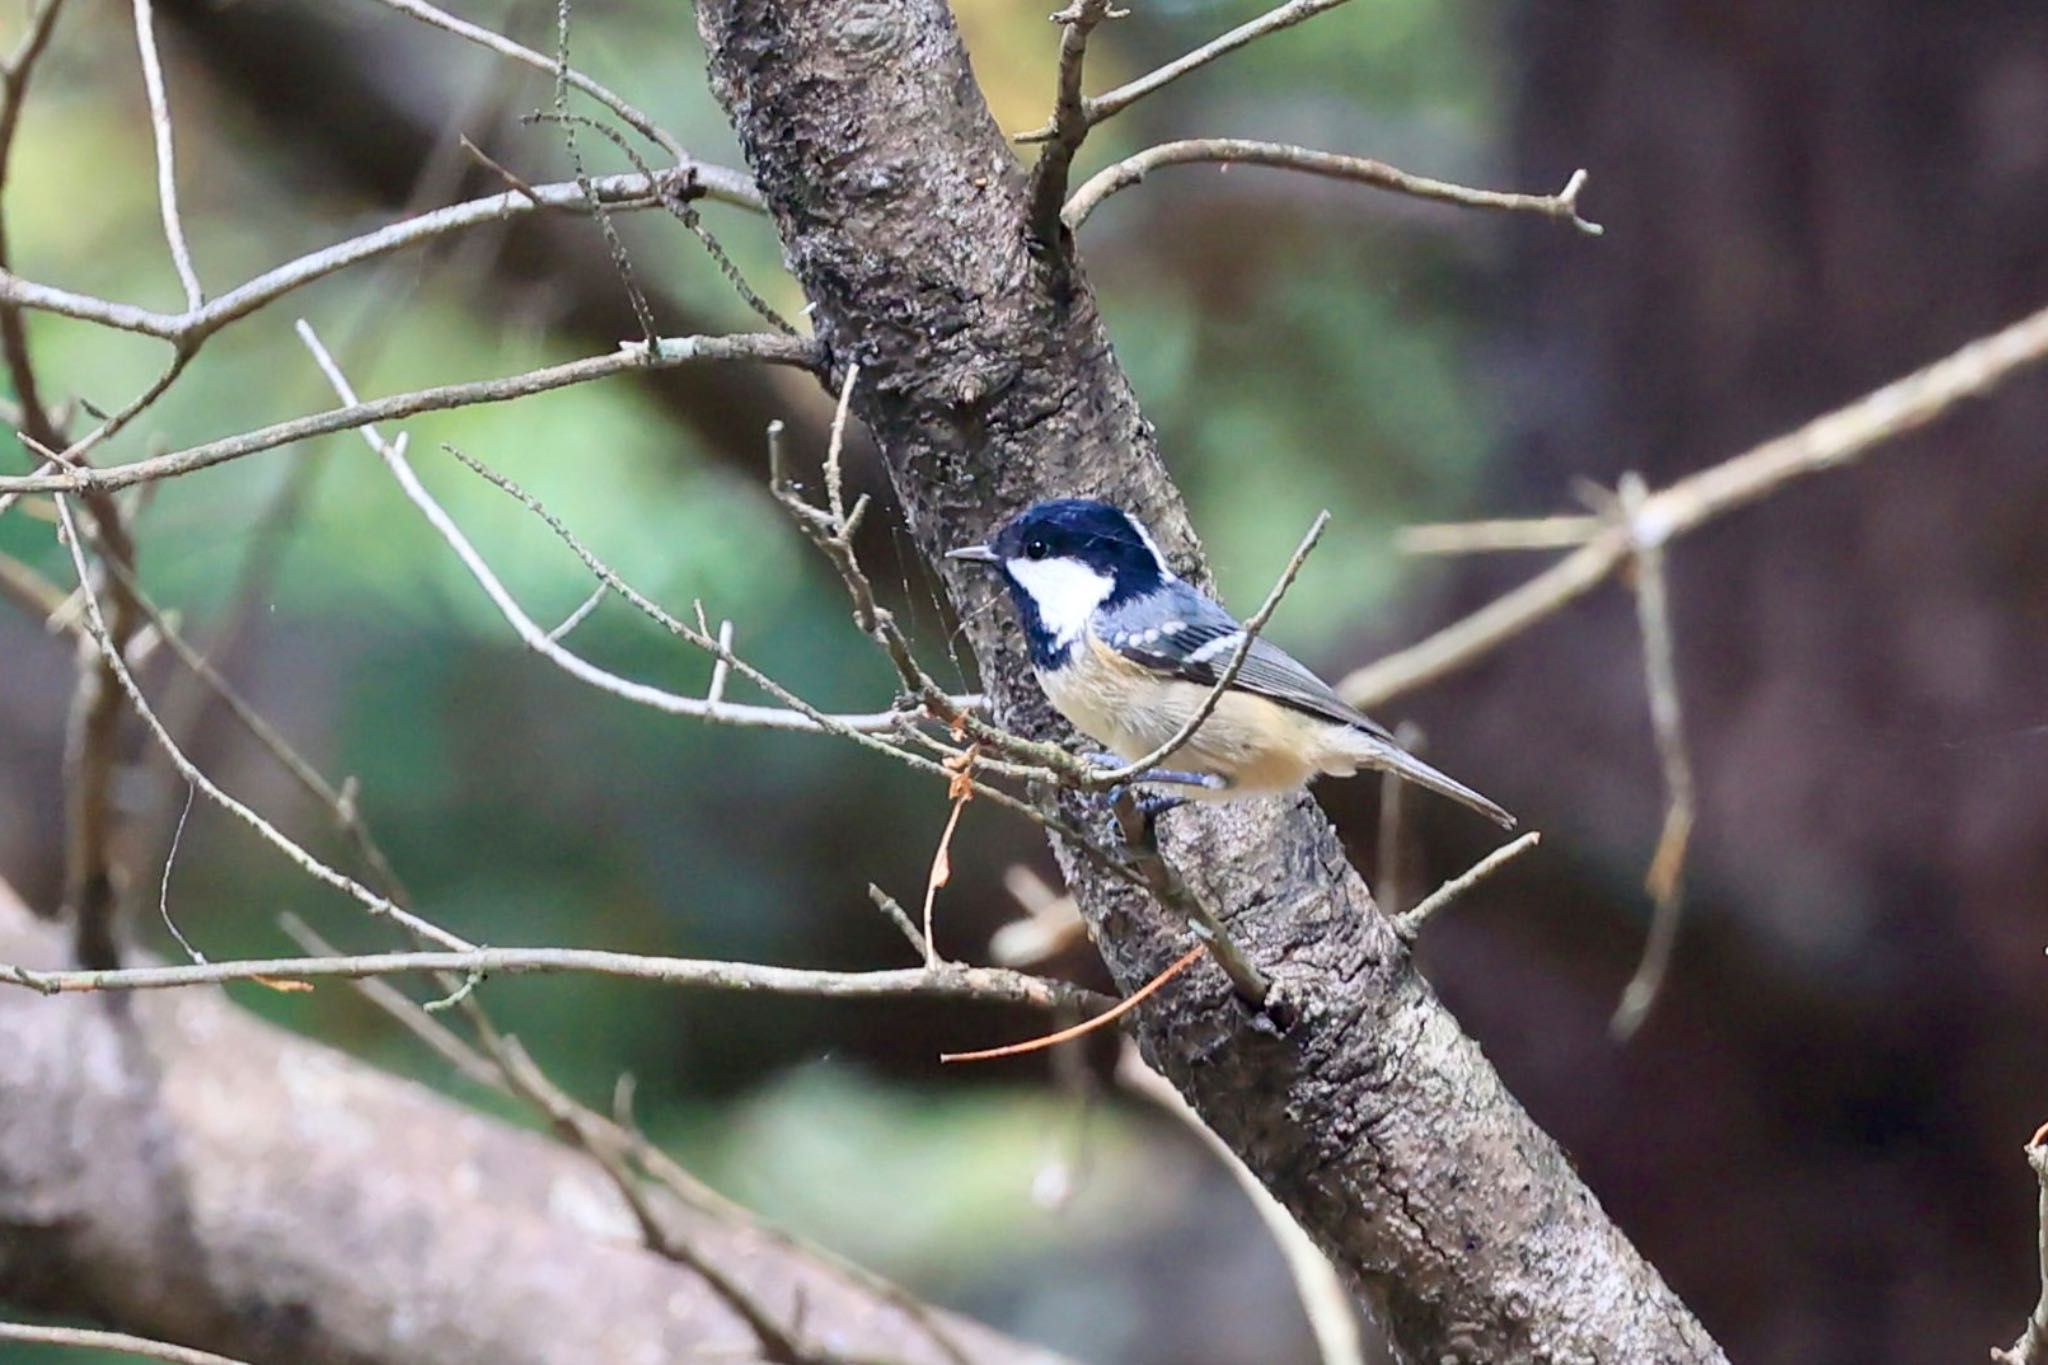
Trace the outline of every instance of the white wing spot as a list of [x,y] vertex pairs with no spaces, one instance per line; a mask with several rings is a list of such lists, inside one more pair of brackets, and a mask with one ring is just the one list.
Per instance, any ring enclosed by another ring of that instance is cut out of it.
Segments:
[[1188,657],[1188,662],[1198,664],[1208,662],[1220,656],[1228,656],[1239,647],[1242,637],[1242,631],[1233,631],[1208,642],[1191,652]]

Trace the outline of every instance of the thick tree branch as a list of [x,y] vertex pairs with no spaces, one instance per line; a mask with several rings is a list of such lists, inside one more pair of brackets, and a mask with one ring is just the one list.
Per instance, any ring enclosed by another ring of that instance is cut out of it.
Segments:
[[[1220,972],[1197,965],[1137,1012],[1142,1044],[1152,1058],[1374,1305],[1402,1360],[1720,1361],[1720,1351],[1601,1211],[1554,1143],[1537,1129],[1423,982],[1311,801],[1304,798],[1179,811],[1162,822],[1161,850],[1300,1012],[1284,1037],[1243,1009]],[[1001,517],[1042,496],[1092,494],[1119,502],[1151,525],[1178,568],[1205,578],[1183,509],[1109,346],[1091,293],[1070,259],[1033,249],[1030,186],[980,99],[950,15],[939,0],[701,0],[698,10],[714,81],[774,215],[835,376],[859,364],[853,407],[880,441],[915,538],[927,557],[983,538]],[[1111,969],[1127,990],[1157,974],[1185,945],[1180,917],[1060,846],[1069,882]],[[999,720],[1030,735],[1060,734],[1005,611],[981,611],[994,585],[944,566]]]
[[[44,1000],[16,991],[0,997],[0,1299],[31,1309],[84,1314],[138,1333],[254,1360],[316,1360],[344,1365],[553,1365],[557,1362],[759,1358],[756,1333],[703,1277],[639,1245],[636,1219],[588,1159],[258,1021],[212,993],[189,990],[153,996]],[[668,1225],[750,1296],[849,1358],[936,1365],[955,1359],[926,1323],[881,1292],[729,1215],[715,1217],[654,1195]],[[0,886],[0,957],[49,969],[66,964],[62,941]],[[948,1318],[944,1333],[980,1365],[1052,1362],[1051,1355]]]

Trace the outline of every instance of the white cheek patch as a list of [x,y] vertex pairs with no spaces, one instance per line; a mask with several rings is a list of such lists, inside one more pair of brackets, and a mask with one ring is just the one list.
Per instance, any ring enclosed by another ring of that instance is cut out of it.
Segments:
[[1004,567],[1034,600],[1043,627],[1058,641],[1065,644],[1079,637],[1093,614],[1114,590],[1114,580],[1072,557],[1035,560],[1013,557]]

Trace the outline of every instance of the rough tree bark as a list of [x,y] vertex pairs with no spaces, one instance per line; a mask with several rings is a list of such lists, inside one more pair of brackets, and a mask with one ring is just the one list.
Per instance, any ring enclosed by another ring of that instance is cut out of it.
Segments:
[[[0,1301],[75,1314],[251,1360],[359,1365],[545,1365],[759,1357],[761,1345],[744,1320],[696,1273],[643,1248],[634,1218],[590,1160],[257,1020],[213,991],[51,998],[9,988],[0,1000]],[[765,1308],[792,1323],[800,1300],[804,1333],[844,1357],[936,1364],[955,1360],[928,1329],[853,1280],[758,1230],[670,1207],[683,1236]],[[60,966],[69,952],[64,931],[34,918],[0,882],[0,961]],[[932,1318],[973,1361],[1056,1364],[1053,1356],[940,1313]]]
[[[1146,1051],[1364,1292],[1404,1361],[1717,1361],[1721,1351],[1609,1220],[1556,1145],[1532,1123],[1421,978],[1312,800],[1300,797],[1181,812],[1165,820],[1164,851],[1301,1011],[1284,1037],[1253,1018],[1207,965],[1165,990],[1138,1026]],[[1201,557],[1179,498],[1110,346],[1069,242],[1036,243],[1027,229],[1028,179],[987,110],[944,0],[699,0],[714,89],[732,117],[838,373],[857,361],[856,410],[878,438],[917,543],[928,556],[982,537],[1001,516],[1040,497],[1084,492],[1120,502],[1151,523],[1179,568],[1200,577]],[[1163,968],[1186,943],[1185,929],[1063,848],[1060,858],[1110,969],[1129,988]],[[1001,719],[1036,734],[1057,732],[1004,611],[977,611],[992,586],[968,574],[948,577]]]

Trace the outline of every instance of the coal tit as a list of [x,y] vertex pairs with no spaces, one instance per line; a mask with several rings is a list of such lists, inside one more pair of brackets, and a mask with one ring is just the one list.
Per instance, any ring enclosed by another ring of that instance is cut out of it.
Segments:
[[[1119,508],[1093,499],[1038,502],[1005,523],[990,543],[952,550],[949,558],[987,563],[1001,572],[1021,622],[1037,678],[1054,707],[1076,728],[1126,761],[1142,759],[1173,738],[1204,702],[1242,645],[1243,627],[1224,608],[1173,573],[1145,527]],[[1232,685],[1197,731],[1141,781],[1183,782],[1195,798],[1212,800],[1293,791],[1320,774],[1348,776],[1362,768],[1386,771],[1458,801],[1506,827],[1515,821],[1503,808],[1410,755],[1380,726],[1344,701],[1311,671],[1262,636],[1254,640]]]

